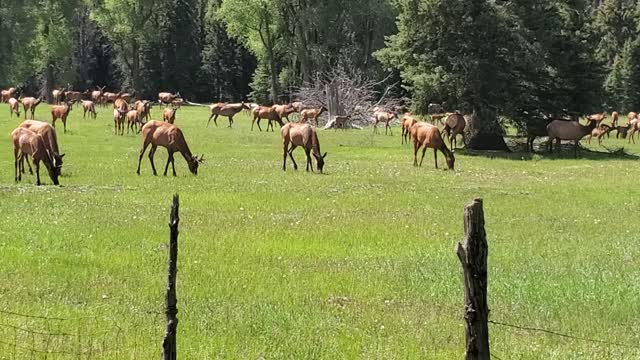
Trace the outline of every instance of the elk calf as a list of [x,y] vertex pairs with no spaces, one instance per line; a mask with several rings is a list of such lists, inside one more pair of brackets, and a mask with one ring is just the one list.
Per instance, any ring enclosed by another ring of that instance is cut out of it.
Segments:
[[[139,111],[135,110],[131,110],[126,113],[127,122],[127,134],[129,134],[129,131],[138,133],[141,129],[142,128]],[[138,129],[138,125],[140,125],[139,127]]]
[[58,169],[55,167],[52,155],[44,143],[42,136],[26,128],[18,127],[11,134],[14,147],[14,154],[15,182],[21,181],[24,165],[24,161],[27,156],[31,156],[34,165],[36,176],[36,184],[41,185],[39,173],[41,160],[47,169],[50,177],[52,181],[55,185],[59,185],[58,176],[59,176]]
[[91,119],[91,117],[96,120],[97,114],[94,101],[89,100],[82,100],[83,112],[83,119],[86,119],[86,114],[89,113]]
[[19,106],[19,101],[16,99],[12,97],[8,99],[9,108],[10,112],[10,117],[12,118],[14,113],[16,114],[19,119],[20,115]]
[[385,125],[385,135],[387,135],[387,131],[391,132],[391,135],[393,135],[391,130],[391,126],[389,125],[390,121],[397,117],[397,114],[382,110],[377,110],[379,111],[374,112],[374,133],[378,133],[378,131],[377,126],[379,122],[383,122]]
[[52,124],[55,129],[55,123],[57,119],[62,120],[64,129],[64,133],[66,133],[66,124],[67,118],[69,114],[72,109],[72,102],[63,102],[63,105],[55,105],[51,107]]
[[29,110],[31,114],[31,119],[35,119],[34,118],[36,107],[42,102],[43,98],[42,96],[38,98],[37,99],[33,97],[25,97],[20,100],[23,104],[24,116],[25,120],[27,117],[27,110]]
[[176,113],[178,108],[168,107],[169,108],[165,108],[163,112],[163,121],[167,122],[174,125]]

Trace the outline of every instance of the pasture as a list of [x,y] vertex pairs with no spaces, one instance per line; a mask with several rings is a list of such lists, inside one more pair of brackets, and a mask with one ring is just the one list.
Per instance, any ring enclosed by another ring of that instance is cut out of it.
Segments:
[[[568,149],[560,156],[516,154],[474,155],[456,150],[456,172],[433,169],[433,151],[428,151],[422,168],[412,167],[412,146],[400,146],[400,128],[393,127],[394,136],[375,135],[369,130],[318,130],[322,152],[328,152],[324,175],[305,173],[302,148],[293,153],[302,170],[283,172],[280,133],[250,132],[250,118],[239,113],[231,130],[225,118],[205,129],[208,108],[184,107],[178,110],[176,125],[182,128],[192,153],[206,155],[196,177],[190,174],[183,158],[176,153],[177,177],[161,176],[167,151],[159,147],[155,159],[160,176],[154,177],[145,154],[140,177],[135,174],[141,143],[140,135],[114,136],[110,108],[99,108],[97,120],[84,120],[77,106],[70,114],[65,135],[58,124],[58,138],[62,152],[66,153],[61,186],[35,186],[34,176],[25,175],[21,184],[14,184],[13,155],[9,134],[23,119],[0,117],[0,274],[0,359],[45,358],[45,354],[29,352],[20,347],[58,350],[47,358],[79,358],[63,352],[77,352],[90,359],[149,359],[159,357],[164,329],[163,303],[166,274],[169,208],[172,194],[180,193],[181,211],[178,287],[178,348],[181,359],[363,358],[368,359],[459,359],[464,352],[462,275],[454,247],[462,237],[462,207],[475,197],[483,197],[489,249],[489,304],[492,320],[622,344],[637,344],[640,340],[638,319],[640,289],[639,198],[640,159],[584,152],[577,160]],[[639,348],[576,340],[490,324],[491,351],[501,359],[632,359],[640,357]],[[603,143],[640,155],[640,145],[630,146],[614,136]],[[17,328],[69,333],[67,337],[25,333]],[[36,119],[51,121],[48,104],[36,110]],[[7,312],[63,318],[68,320],[25,318]],[[443,155],[439,154],[440,168],[446,168]],[[595,140],[589,148],[602,151]],[[160,111],[155,106],[152,118],[157,119]],[[51,182],[43,171],[42,178],[47,185]]]

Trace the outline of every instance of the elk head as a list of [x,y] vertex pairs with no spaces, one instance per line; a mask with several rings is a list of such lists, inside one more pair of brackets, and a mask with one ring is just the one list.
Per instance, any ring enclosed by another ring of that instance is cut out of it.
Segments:
[[203,153],[200,157],[196,156],[192,156],[191,161],[188,162],[188,167],[192,174],[197,175],[197,172],[199,164],[204,162],[204,155]]
[[316,159],[318,169],[321,174],[323,173],[324,161],[324,159],[327,155],[326,151],[322,156],[320,156],[317,154],[313,154]]

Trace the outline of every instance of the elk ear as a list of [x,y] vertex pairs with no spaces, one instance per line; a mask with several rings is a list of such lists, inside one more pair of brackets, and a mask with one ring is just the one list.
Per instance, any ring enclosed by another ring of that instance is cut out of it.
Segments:
[[322,156],[323,160],[327,155],[327,152],[325,152]]
[[65,155],[65,153],[64,153],[60,155],[60,158],[63,158]]

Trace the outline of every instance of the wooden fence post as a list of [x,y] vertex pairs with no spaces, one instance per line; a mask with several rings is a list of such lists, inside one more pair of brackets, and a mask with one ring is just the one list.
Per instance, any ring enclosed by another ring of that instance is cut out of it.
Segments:
[[166,330],[163,342],[163,360],[177,360],[177,351],[176,340],[178,320],[177,317],[176,278],[177,268],[178,245],[179,205],[179,197],[176,193],[173,198],[169,225],[170,229],[169,259],[168,266],[168,276],[165,303],[166,325]]
[[465,206],[464,211],[464,227],[465,235],[462,243],[458,243],[457,254],[462,266],[464,277],[464,312],[466,345],[465,360],[490,360],[490,355],[488,325],[487,286],[487,262],[488,248],[484,226],[483,204],[482,199],[475,199],[472,203]]

